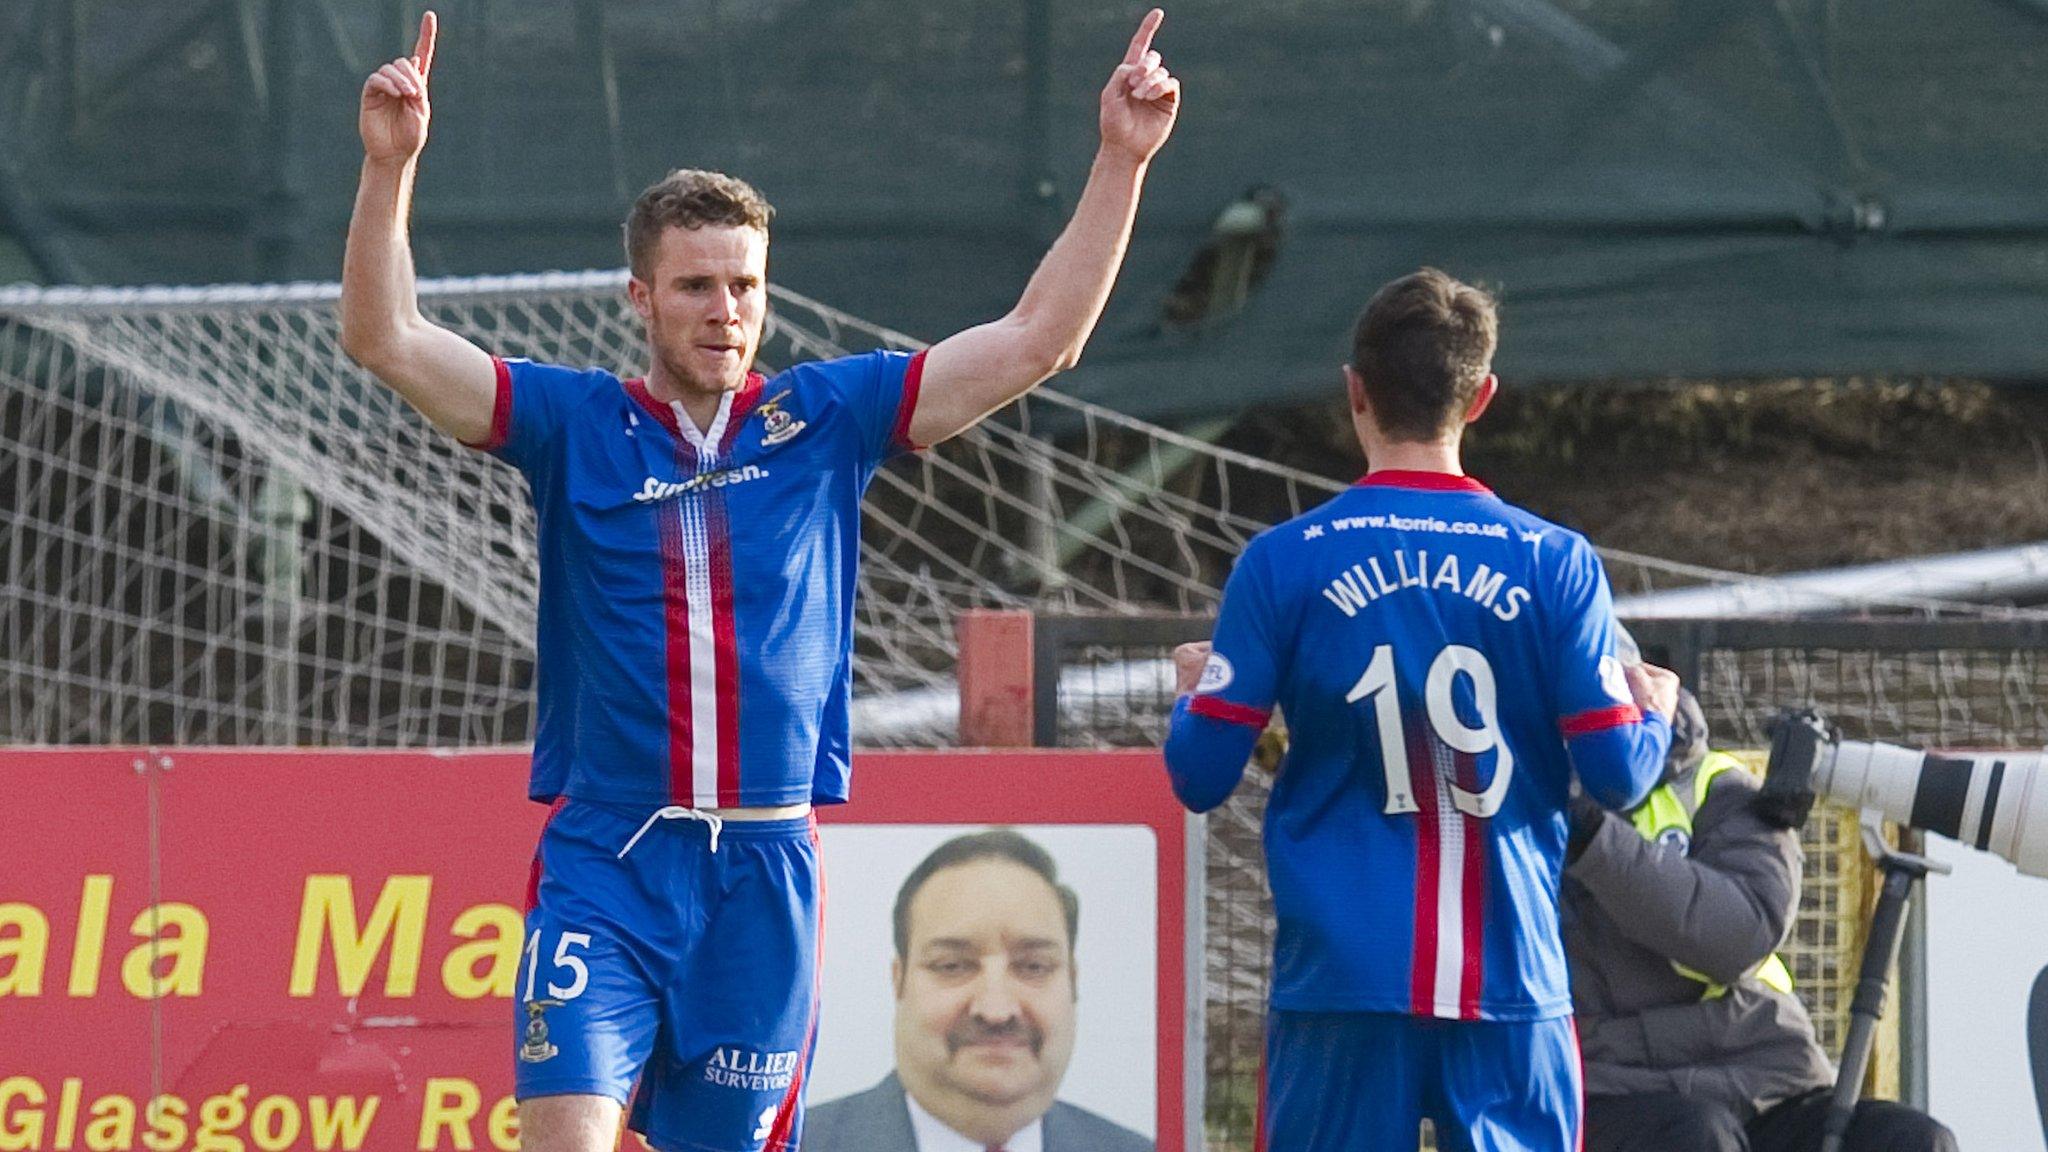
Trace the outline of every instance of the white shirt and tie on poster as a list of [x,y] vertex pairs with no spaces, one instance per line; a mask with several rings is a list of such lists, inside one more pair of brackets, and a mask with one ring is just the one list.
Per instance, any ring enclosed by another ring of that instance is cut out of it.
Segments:
[[803,1142],[809,1152],[1154,1152],[1158,1114],[1158,873],[1154,832],[1143,825],[1028,825],[1012,828],[935,825],[827,825],[821,832],[829,868],[823,1008]]

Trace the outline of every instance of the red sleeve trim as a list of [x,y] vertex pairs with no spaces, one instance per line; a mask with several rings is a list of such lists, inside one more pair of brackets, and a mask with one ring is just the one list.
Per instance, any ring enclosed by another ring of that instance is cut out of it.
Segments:
[[496,376],[496,389],[490,429],[485,439],[481,441],[464,441],[468,446],[482,451],[493,452],[502,447],[508,439],[512,413],[512,391],[509,366],[502,358],[493,355],[492,360]]
[[912,356],[905,370],[901,396],[891,435],[891,443],[906,451],[920,451],[929,446],[918,444],[911,440],[909,430],[921,389],[921,379],[927,351],[921,350]]
[[1234,703],[1212,696],[1197,695],[1190,697],[1188,708],[1190,714],[1255,728],[1264,728],[1270,718],[1270,710],[1264,710]]
[[1560,727],[1564,736],[1568,738],[1637,723],[1643,719],[1640,711],[1633,703],[1583,712],[1560,720]]

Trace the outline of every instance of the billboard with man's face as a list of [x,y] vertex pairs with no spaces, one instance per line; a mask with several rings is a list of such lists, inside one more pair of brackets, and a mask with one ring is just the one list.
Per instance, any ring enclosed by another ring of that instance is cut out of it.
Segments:
[[[1157,1135],[1157,941],[1150,930],[1157,908],[1156,836],[1145,825],[832,826],[823,833],[829,888],[823,1011],[810,1100],[817,1105],[875,1087],[892,1073],[928,1111],[941,1115],[1041,1116],[1057,1098],[1152,1140]],[[919,865],[947,846],[966,847],[967,858],[917,877]],[[1037,849],[1057,870],[1053,878],[1005,853]]]
[[[829,813],[822,834],[827,889],[822,1013],[804,1152],[918,1152],[935,1147],[1037,1147],[1046,1152],[1132,1152],[1179,1147],[1184,1136],[1187,823],[1149,757],[1121,757],[1121,796],[1089,798],[1105,782],[1101,764],[1071,772],[1081,790],[1057,788],[1060,757],[1043,754],[991,755],[986,766],[949,761],[943,775],[883,781],[864,764],[860,803]],[[982,822],[947,819],[972,811]]]
[[[460,755],[359,751],[62,749],[0,752],[0,786],[38,802],[0,811],[0,866],[0,899],[0,1056],[0,1148],[254,1147],[270,1152],[516,1151],[520,1143],[511,1074],[518,1050],[552,1041],[516,1010],[515,992],[545,963],[523,929],[520,901],[545,809],[522,799],[527,757],[516,749]],[[984,1131],[1023,1117],[1022,1140],[978,1143],[1017,1152],[1124,1152],[1185,1147],[1187,827],[1152,753],[863,753],[851,803],[821,813],[827,920],[820,1048],[808,1086],[814,1117],[832,1118],[862,1152],[889,1152],[874,1124],[892,1125],[919,1152],[943,1146],[946,1123]],[[970,851],[929,868],[908,906],[899,963],[894,903],[913,871],[963,836]],[[888,1109],[831,1107],[863,1095]],[[546,968],[569,985],[574,964]]]

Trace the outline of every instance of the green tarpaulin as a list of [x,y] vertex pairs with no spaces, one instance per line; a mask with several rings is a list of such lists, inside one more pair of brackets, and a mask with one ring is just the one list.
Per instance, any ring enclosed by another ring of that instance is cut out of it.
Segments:
[[[1140,415],[1179,417],[1333,392],[1350,320],[1373,285],[1426,261],[1499,288],[1507,308],[1499,369],[1508,380],[1902,373],[2048,379],[2048,4],[2038,0],[1173,0],[1159,43],[1188,93],[1181,127],[1157,164],[1121,288],[1071,390]],[[919,336],[938,337],[1007,308],[1080,187],[1093,145],[1095,96],[1142,7],[1063,0],[452,1],[444,4],[434,132],[418,195],[418,258],[429,275],[616,265],[618,223],[632,194],[671,165],[722,167],[755,181],[779,206],[772,274],[794,289]],[[0,144],[64,253],[107,282],[335,277],[357,159],[353,109],[362,71],[407,43],[417,3],[231,3],[39,0],[0,15]]]

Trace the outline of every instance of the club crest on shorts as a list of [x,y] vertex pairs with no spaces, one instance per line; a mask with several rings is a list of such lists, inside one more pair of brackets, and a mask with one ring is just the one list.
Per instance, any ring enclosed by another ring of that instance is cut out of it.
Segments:
[[535,1000],[525,1003],[528,1019],[524,1033],[524,1041],[519,1050],[519,1060],[529,1063],[541,1063],[559,1054],[559,1048],[550,1042],[548,1027],[542,1015],[547,1009],[560,1006],[564,1002],[555,1000]]
[[785,390],[774,397],[764,402],[759,409],[764,425],[763,446],[776,446],[794,437],[807,426],[807,422],[796,418],[788,411],[780,406],[780,402],[789,395],[789,390]]

